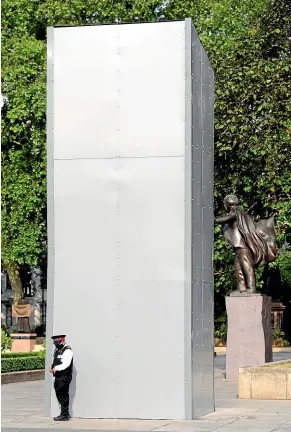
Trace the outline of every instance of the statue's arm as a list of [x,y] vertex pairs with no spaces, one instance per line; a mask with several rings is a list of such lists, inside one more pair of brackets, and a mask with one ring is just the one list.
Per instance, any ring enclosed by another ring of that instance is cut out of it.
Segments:
[[222,224],[230,223],[235,221],[236,219],[236,215],[234,214],[227,214],[229,215],[225,215],[216,219],[216,222]]

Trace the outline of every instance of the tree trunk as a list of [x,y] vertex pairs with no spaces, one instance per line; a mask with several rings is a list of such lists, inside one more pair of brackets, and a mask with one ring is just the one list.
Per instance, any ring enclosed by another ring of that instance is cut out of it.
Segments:
[[13,298],[13,304],[18,305],[21,301],[23,293],[22,283],[20,277],[18,266],[19,265],[15,262],[5,263],[5,267],[7,271],[9,278],[12,290]]
[[[22,303],[23,293],[23,289],[21,280],[19,272],[18,264],[15,262],[10,262],[5,265],[9,278],[12,290],[13,298],[13,304],[18,305]],[[27,317],[17,317],[17,332],[22,333],[29,333],[30,329],[29,318]]]

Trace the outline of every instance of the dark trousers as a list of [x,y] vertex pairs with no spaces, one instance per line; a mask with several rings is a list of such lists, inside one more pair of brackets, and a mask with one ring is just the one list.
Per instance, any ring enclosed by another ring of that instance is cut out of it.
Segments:
[[54,387],[57,399],[61,407],[61,415],[66,417],[69,416],[69,388],[71,380],[67,377],[57,377],[55,378]]
[[249,249],[243,248],[239,248],[236,250],[235,263],[235,274],[238,284],[238,289],[241,293],[247,290],[250,292],[255,292],[256,288],[256,282],[254,266],[253,261],[253,257],[252,253]]

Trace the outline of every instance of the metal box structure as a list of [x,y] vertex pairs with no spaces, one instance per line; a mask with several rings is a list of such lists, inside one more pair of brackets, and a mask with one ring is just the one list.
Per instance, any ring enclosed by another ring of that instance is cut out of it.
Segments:
[[[71,387],[72,417],[89,418],[192,419],[214,411],[213,382],[213,281],[212,258],[213,232],[213,72],[191,20],[182,21],[96,26],[48,28],[48,123],[48,215],[49,249],[47,326],[47,366],[50,362],[52,349],[50,335],[65,332],[74,352],[74,377]],[[53,389],[51,375],[46,375],[46,413],[53,416],[59,411]]]

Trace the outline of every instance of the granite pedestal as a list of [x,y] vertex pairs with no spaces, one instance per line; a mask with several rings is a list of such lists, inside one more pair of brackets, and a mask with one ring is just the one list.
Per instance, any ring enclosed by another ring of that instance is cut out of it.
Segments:
[[226,379],[235,383],[238,379],[239,367],[250,367],[259,365],[272,361],[272,340],[271,317],[271,297],[265,296],[258,294],[239,294],[226,297],[226,305],[228,320],[227,347],[226,362]]
[[29,352],[33,350],[36,343],[36,339],[37,335],[36,333],[14,333],[9,336],[11,337],[13,342],[12,345],[12,352],[16,353],[21,352]]

